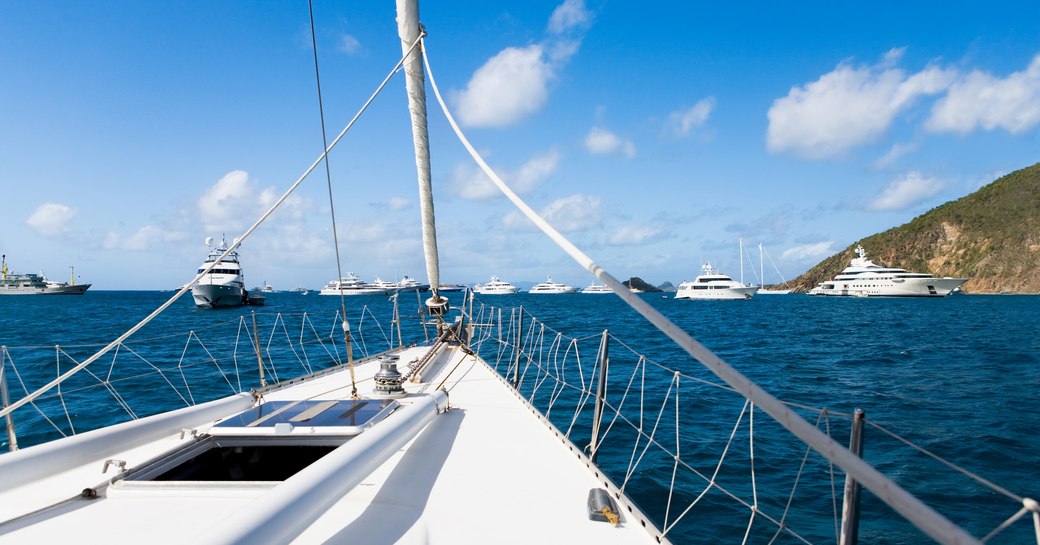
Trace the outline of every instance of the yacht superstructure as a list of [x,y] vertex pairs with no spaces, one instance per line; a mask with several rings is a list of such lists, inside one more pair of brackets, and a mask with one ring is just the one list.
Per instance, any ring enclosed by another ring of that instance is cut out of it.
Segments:
[[482,295],[492,295],[515,294],[519,292],[519,288],[505,281],[500,280],[499,276],[492,276],[489,282],[477,284],[473,288],[474,293]]
[[748,286],[720,273],[708,262],[702,266],[702,274],[698,276],[692,281],[683,281],[677,288],[675,299],[709,299],[724,300],[729,299],[738,300],[751,299],[758,290],[759,286]]
[[569,294],[578,292],[578,288],[566,284],[553,281],[552,277],[548,276],[546,282],[537,284],[530,289],[528,293],[535,294]]
[[909,272],[903,268],[883,267],[874,263],[866,257],[866,252],[862,246],[857,246],[855,250],[857,257],[852,259],[849,266],[831,280],[823,282],[808,292],[810,295],[821,296],[870,297],[942,297],[948,295],[966,282],[967,278],[936,277],[930,274]]
[[[212,264],[217,263],[191,287],[192,295],[196,305],[203,308],[220,308],[240,306],[246,303],[247,298],[244,279],[237,252],[232,251],[222,258],[228,248],[226,241],[222,236],[220,243],[211,247],[209,254],[197,271],[199,275]],[[207,239],[207,244],[211,243],[213,239]]]
[[366,283],[360,279],[356,273],[348,272],[347,277],[336,280],[329,281],[319,292],[320,295],[344,295],[348,296],[363,295],[385,295],[389,292],[387,288]]
[[609,287],[604,284],[600,284],[593,282],[588,286],[582,289],[579,293],[586,294],[612,294],[615,292]]

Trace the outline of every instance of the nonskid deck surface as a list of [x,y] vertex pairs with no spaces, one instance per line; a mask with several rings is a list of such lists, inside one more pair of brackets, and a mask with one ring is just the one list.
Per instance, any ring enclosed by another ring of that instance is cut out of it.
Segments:
[[[442,384],[451,406],[344,495],[291,542],[296,543],[579,543],[657,543],[623,507],[621,525],[590,521],[587,512],[588,490],[604,486],[575,451],[561,441],[504,382],[493,369],[456,347],[447,347],[427,366],[423,384],[404,383],[408,396],[397,400],[404,409]],[[0,543],[47,542],[70,537],[108,543],[198,543],[225,522],[250,509],[255,502],[278,487],[279,482],[219,483],[125,483],[102,489],[97,499],[78,499],[11,521],[16,515],[38,509],[106,481],[118,472],[110,466],[107,474],[100,473],[105,459],[96,459],[66,473],[0,493]],[[264,394],[264,402],[350,399],[350,374],[342,371]],[[177,432],[128,452],[105,455],[106,459],[125,459],[129,468],[194,439]],[[378,363],[366,362],[356,368],[358,390],[364,398],[372,391]],[[400,354],[399,366],[403,373],[409,362],[419,359],[427,348],[410,348]],[[209,430],[212,422],[196,427],[200,434]]]

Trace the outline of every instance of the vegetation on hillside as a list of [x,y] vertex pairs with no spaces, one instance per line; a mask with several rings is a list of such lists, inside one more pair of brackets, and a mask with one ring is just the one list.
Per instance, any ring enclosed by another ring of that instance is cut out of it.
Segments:
[[1009,174],[960,199],[943,204],[905,224],[857,241],[841,252],[826,259],[790,283],[798,291],[805,291],[839,273],[853,259],[856,245],[862,245],[874,263],[942,276],[970,278],[962,288],[964,292],[985,293],[1040,293],[1040,163]]

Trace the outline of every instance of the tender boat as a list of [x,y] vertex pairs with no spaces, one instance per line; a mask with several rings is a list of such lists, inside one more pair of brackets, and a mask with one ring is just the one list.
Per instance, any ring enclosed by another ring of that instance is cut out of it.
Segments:
[[702,273],[692,281],[683,281],[677,288],[675,299],[703,299],[726,300],[740,300],[751,299],[758,290],[759,286],[748,286],[722,274],[711,265],[708,261],[702,267]]
[[964,278],[936,277],[930,274],[909,272],[901,268],[883,267],[874,263],[866,257],[866,251],[861,245],[855,248],[856,257],[852,259],[849,266],[831,280],[823,282],[809,291],[809,295],[818,296],[869,297],[943,297],[952,293],[969,279]]
[[474,293],[482,295],[502,295],[515,294],[519,292],[519,288],[505,281],[500,280],[499,276],[492,276],[489,282],[475,285],[473,289]]
[[613,294],[614,290],[604,284],[600,284],[593,282],[588,286],[582,289],[580,293],[585,294]]
[[[248,294],[245,288],[244,279],[237,252],[228,248],[226,241],[222,236],[220,243],[211,247],[209,254],[197,271],[201,276],[191,288],[193,298],[197,306],[203,308],[223,308],[240,306],[248,303]],[[212,239],[207,239],[207,245],[212,244]]]
[[363,295],[385,295],[389,292],[387,288],[376,286],[366,283],[360,279],[358,275],[349,271],[347,277],[336,280],[329,281],[319,292],[320,295],[344,295],[348,296]]
[[553,281],[552,277],[548,276],[546,282],[540,283],[532,287],[529,291],[530,294],[566,294],[577,293],[578,288]]

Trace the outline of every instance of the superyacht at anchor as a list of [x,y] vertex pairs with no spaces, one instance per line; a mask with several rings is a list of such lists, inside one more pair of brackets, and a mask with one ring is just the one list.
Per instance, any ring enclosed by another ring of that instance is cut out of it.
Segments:
[[866,252],[860,245],[854,250],[857,255],[845,269],[831,280],[823,282],[808,292],[811,296],[879,297],[942,297],[948,295],[965,283],[968,279],[964,278],[936,277],[930,274],[909,272],[902,268],[882,267],[867,259]]
[[[218,245],[211,247],[209,255],[199,267],[197,273],[202,274],[212,263],[217,262],[208,273],[203,276],[191,288],[193,299],[198,307],[207,308],[218,308],[235,307],[243,305],[247,301],[244,279],[236,251],[231,251],[226,257],[220,258],[229,249],[223,237]],[[207,239],[207,245],[212,244],[212,239]]]

